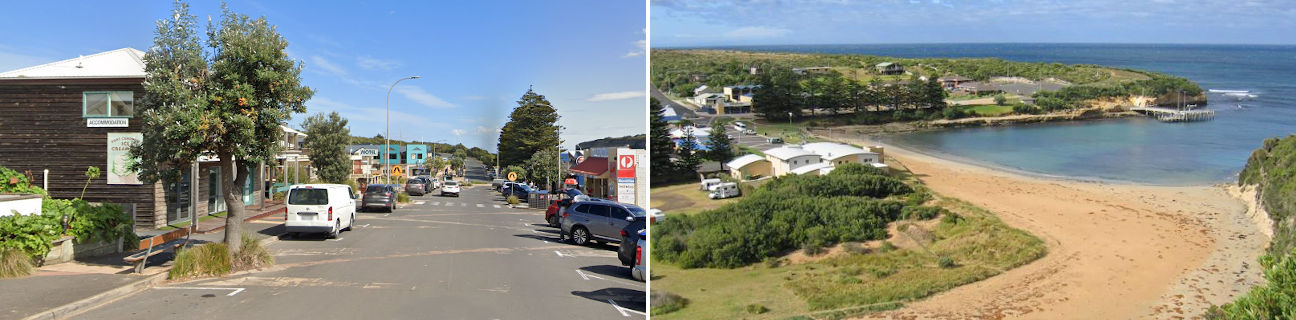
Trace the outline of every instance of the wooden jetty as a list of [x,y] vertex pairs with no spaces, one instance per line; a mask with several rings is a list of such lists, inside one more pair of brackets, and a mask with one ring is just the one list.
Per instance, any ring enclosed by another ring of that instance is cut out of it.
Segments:
[[1144,107],[1135,106],[1130,108],[1131,111],[1137,112],[1157,119],[1164,122],[1180,122],[1203,121],[1213,119],[1215,112],[1209,109],[1185,108]]

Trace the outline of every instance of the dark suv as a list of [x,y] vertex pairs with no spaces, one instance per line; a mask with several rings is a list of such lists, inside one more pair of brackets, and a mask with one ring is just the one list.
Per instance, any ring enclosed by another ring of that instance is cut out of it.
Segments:
[[569,236],[572,242],[579,245],[585,245],[592,241],[611,242],[617,242],[621,241],[620,231],[632,222],[634,217],[645,217],[646,213],[644,209],[632,204],[619,203],[605,200],[575,201],[570,207],[563,211],[560,226],[562,233]]
[[362,198],[362,205],[361,209],[382,208],[389,212],[394,210],[397,200],[397,195],[399,192],[398,185],[386,184],[372,184],[367,187]]

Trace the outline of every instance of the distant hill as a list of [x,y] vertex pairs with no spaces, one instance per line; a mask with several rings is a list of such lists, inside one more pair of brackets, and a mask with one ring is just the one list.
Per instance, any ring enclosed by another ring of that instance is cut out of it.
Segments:
[[646,149],[646,134],[640,134],[638,135],[619,137],[609,137],[578,143],[575,148],[580,149],[605,148],[624,147],[635,149]]

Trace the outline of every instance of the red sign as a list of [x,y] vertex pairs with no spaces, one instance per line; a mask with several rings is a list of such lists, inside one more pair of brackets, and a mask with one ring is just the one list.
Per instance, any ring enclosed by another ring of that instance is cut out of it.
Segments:
[[635,167],[636,169],[635,156],[632,154],[625,155],[619,155],[617,161],[617,178],[635,178]]

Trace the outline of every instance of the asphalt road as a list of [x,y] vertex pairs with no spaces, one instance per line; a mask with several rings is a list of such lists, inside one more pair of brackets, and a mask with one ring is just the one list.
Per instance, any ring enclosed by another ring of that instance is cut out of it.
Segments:
[[511,209],[487,187],[477,186],[465,189],[461,197],[442,198],[434,194],[414,198],[412,204],[393,213],[359,213],[355,230],[342,233],[338,240],[319,237],[286,238],[268,245],[278,263],[267,270],[216,279],[164,284],[76,316],[80,319],[244,318],[447,319],[645,319],[645,284],[631,279],[627,267],[621,266],[616,256],[616,244],[585,247],[557,242],[557,230],[542,224],[543,211]]

